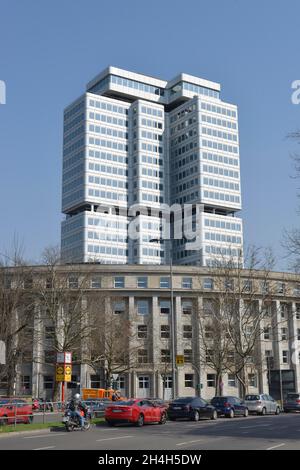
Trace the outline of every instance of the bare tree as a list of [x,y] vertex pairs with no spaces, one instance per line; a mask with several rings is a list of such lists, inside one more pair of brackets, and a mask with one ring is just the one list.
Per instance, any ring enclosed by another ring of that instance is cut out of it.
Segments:
[[264,326],[264,320],[267,315],[265,304],[271,301],[273,294],[272,288],[269,278],[274,262],[274,258],[270,250],[263,255],[258,249],[251,247],[245,257],[246,269],[244,269],[242,260],[224,259],[217,259],[211,272],[214,284],[214,293],[210,295],[210,307],[208,311],[200,313],[199,317],[200,331],[200,353],[202,357],[202,361],[207,363],[216,373],[216,392],[222,395],[222,376],[225,371],[235,375],[239,383],[242,397],[247,392],[249,371],[257,370],[259,365],[258,361],[257,346],[261,338]]
[[227,329],[227,319],[225,314],[222,296],[220,296],[204,300],[203,308],[197,312],[198,319],[199,339],[199,350],[200,362],[203,366],[205,364],[216,374],[215,389],[215,395],[222,395],[223,391],[223,374],[228,370],[228,363],[230,360],[230,354],[232,350],[232,344]]
[[91,333],[90,340],[89,357],[85,360],[95,371],[104,370],[105,388],[111,387],[111,379],[113,374],[122,374],[131,370],[137,365],[137,353],[140,347],[140,343],[137,339],[137,334],[134,327],[134,324],[130,318],[128,307],[121,297],[105,297],[100,294],[96,294],[91,300],[89,306],[89,313],[92,317],[90,333]]
[[4,386],[8,396],[16,395],[16,387],[18,372],[18,368],[21,362],[25,350],[28,351],[32,346],[32,332],[33,312],[32,275],[31,268],[27,267],[23,255],[23,248],[15,235],[14,237],[11,251],[1,255],[0,266],[0,340],[5,344],[5,364],[0,365],[0,381]]
[[[43,259],[45,267],[42,275],[36,276],[35,286],[34,287],[38,304],[35,321],[36,321],[35,339],[41,346],[33,359],[36,362],[47,363],[54,366],[56,362],[56,352],[73,352],[73,362],[81,363],[81,355],[82,345],[89,340],[91,329],[90,317],[88,313],[88,304],[86,292],[90,281],[90,272],[88,271],[83,275],[60,267],[60,254],[58,249],[50,247],[43,252]],[[59,388],[56,382],[53,394],[55,400],[58,399]],[[42,347],[50,347],[49,353],[46,358]],[[48,341],[45,341],[45,332],[48,331]]]

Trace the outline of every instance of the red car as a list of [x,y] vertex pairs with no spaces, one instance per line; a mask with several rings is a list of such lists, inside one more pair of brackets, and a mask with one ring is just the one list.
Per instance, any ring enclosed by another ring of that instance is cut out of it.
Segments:
[[150,400],[144,399],[130,399],[128,400],[120,401],[116,404],[109,406],[105,409],[105,421],[111,426],[123,423],[131,423],[138,426],[142,426],[147,423],[154,423],[165,424],[167,416],[165,409],[152,403]]
[[0,398],[0,425],[8,424],[12,424],[16,421],[18,423],[22,422],[27,424],[32,422],[33,417],[32,412],[32,405],[28,404],[25,400],[21,399],[13,398]]

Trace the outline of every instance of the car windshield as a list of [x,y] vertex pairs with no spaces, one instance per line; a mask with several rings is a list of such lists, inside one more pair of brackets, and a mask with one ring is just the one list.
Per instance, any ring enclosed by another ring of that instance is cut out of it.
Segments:
[[173,404],[175,404],[188,403],[192,401],[194,399],[191,397],[186,397],[184,398],[179,398],[173,401]]
[[211,403],[226,403],[224,402],[228,401],[228,397],[214,397],[211,401]]
[[258,395],[246,395],[245,398],[245,400],[250,401],[256,401],[260,400],[260,396]]
[[118,401],[118,403],[117,404],[113,403],[111,403],[115,405],[114,406],[124,405],[127,406],[131,406],[136,402],[133,400],[129,400],[127,401]]
[[2,407],[6,406],[9,402],[9,400],[1,400],[0,403],[0,407]]
[[297,393],[288,393],[287,396],[288,399],[299,399],[299,394]]

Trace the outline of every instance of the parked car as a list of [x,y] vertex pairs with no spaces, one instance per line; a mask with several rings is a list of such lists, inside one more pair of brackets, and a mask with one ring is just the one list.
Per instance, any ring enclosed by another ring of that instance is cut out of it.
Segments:
[[170,420],[174,421],[179,418],[184,418],[189,419],[194,421],[198,421],[202,418],[213,419],[217,419],[217,412],[215,407],[209,404],[203,399],[199,397],[195,397],[181,397],[174,400],[170,403],[168,410],[168,416]]
[[241,416],[247,417],[249,412],[248,413],[248,408],[246,404],[240,398],[232,396],[216,396],[211,400],[211,404],[216,408],[218,415],[224,415],[225,417],[232,418],[239,415]]
[[109,399],[106,400],[108,401],[103,401],[103,399],[95,399],[91,398],[83,401],[83,403],[85,403],[88,408],[90,415],[91,418],[99,417],[104,415],[104,412],[107,406],[108,406],[113,402]]
[[160,398],[150,398],[149,400],[154,404],[160,407],[165,409],[166,410],[168,408],[169,404],[170,403],[168,403],[162,399]]
[[250,413],[254,413],[264,415],[268,413],[274,413],[279,416],[280,412],[280,407],[274,399],[270,395],[264,394],[249,394],[245,396],[245,403]]
[[24,399],[12,398],[2,398],[0,401],[0,425],[11,424],[15,422],[20,423],[20,422],[28,424],[32,422],[33,418],[32,409],[32,405],[27,403]]
[[300,411],[300,393],[296,393],[289,392],[287,395],[285,400],[284,401],[283,406],[284,412],[289,413],[287,412],[294,411]]
[[112,426],[123,423],[131,423],[138,426],[142,426],[147,423],[154,423],[165,424],[167,415],[165,409],[152,403],[150,400],[144,399],[130,399],[122,401],[115,402],[107,407],[105,410],[105,419],[108,424]]

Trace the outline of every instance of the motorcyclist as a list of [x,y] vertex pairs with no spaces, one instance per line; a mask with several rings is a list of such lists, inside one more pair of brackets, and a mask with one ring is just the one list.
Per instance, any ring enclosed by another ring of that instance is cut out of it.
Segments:
[[120,400],[121,396],[120,397],[120,392],[118,391],[114,391],[114,393],[112,395],[112,401],[116,401]]
[[[84,425],[84,421],[87,414],[87,408],[85,404],[81,401],[80,393],[76,393],[72,399],[71,400],[68,406],[69,409],[72,413],[72,417],[78,417],[79,419],[80,425],[83,430]],[[84,414],[84,416],[82,416],[82,415],[82,410]]]

